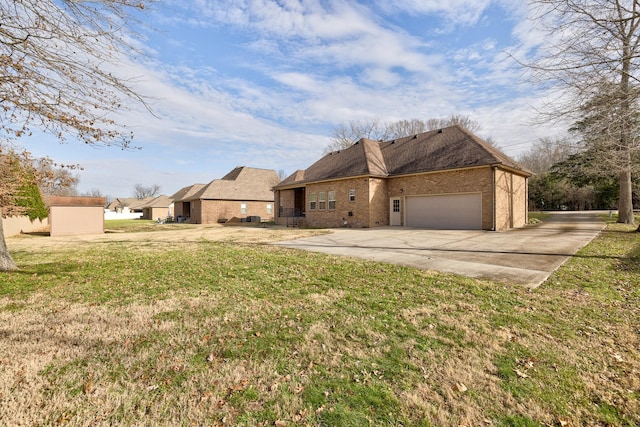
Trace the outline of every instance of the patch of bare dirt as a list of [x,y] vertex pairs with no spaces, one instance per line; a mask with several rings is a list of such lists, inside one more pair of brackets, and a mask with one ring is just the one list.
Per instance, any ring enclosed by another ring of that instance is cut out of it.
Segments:
[[139,242],[163,244],[170,243],[185,243],[203,241],[217,241],[254,244],[281,241],[313,236],[327,233],[327,230],[317,230],[280,227],[275,226],[263,227],[253,227],[210,225],[203,225],[180,229],[161,230],[148,232],[108,232],[103,234],[74,236],[64,236],[52,237],[39,234],[33,235],[20,235],[7,238],[6,241],[10,251],[32,248],[36,245],[41,248],[50,247],[58,247],[62,245],[76,245],[84,243],[101,242]]

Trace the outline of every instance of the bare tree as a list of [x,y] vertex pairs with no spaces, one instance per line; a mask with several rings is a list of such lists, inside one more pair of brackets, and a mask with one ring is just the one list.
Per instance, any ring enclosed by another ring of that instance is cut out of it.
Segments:
[[427,120],[426,124],[427,130],[432,130],[439,129],[451,126],[458,125],[463,127],[473,133],[478,133],[481,129],[481,125],[477,122],[471,119],[469,116],[457,114],[453,114],[446,118],[434,119],[434,118]]
[[[65,0],[0,0],[0,141],[30,135],[33,127],[64,140],[70,136],[86,143],[129,147],[133,134],[113,120],[111,113],[121,110],[125,100],[135,100],[146,106],[145,100],[133,89],[133,82],[118,77],[112,72],[122,61],[122,57],[139,55],[132,42],[137,35],[134,30],[141,24],[135,15],[155,0],[99,0],[87,1]],[[10,258],[0,228],[0,260]],[[16,267],[0,261],[0,269],[7,270]],[[9,186],[2,180],[0,186],[6,193]]]
[[[480,124],[466,116],[462,115],[452,115],[447,118],[439,119],[433,118],[425,121],[420,119],[401,120],[394,122],[383,122],[377,119],[373,119],[365,121],[351,121],[347,124],[342,123],[331,131],[331,137],[332,141],[325,149],[325,154],[334,151],[348,148],[361,138],[365,138],[373,140],[385,141],[400,138],[446,127],[455,125],[459,125],[464,127],[471,132],[478,132],[481,128]],[[494,145],[494,141],[490,140],[491,145]]]
[[637,121],[635,115],[640,103],[639,73],[640,59],[640,2],[625,0],[531,0],[537,11],[535,18],[540,26],[548,32],[548,39],[540,49],[538,58],[528,65],[535,79],[563,91],[565,102],[556,102],[545,112],[551,120],[561,118],[580,122],[586,148],[597,146],[603,164],[608,164],[619,177],[619,223],[634,224],[632,196],[632,178],[633,160],[639,150],[640,136],[636,129]]
[[157,196],[160,190],[160,186],[156,184],[149,186],[145,186],[141,184],[136,184],[134,187],[134,197],[138,199],[144,199],[149,197],[153,197]]
[[518,162],[536,174],[545,173],[549,171],[554,164],[566,160],[572,154],[576,152],[575,146],[566,138],[555,139],[547,138],[543,138],[532,144],[530,149],[519,157]]
[[346,124],[342,123],[331,131],[331,136],[332,142],[326,147],[325,152],[326,153],[347,148],[360,139],[365,138],[375,140],[384,140],[389,139],[389,134],[387,130],[388,126],[377,118],[364,121],[351,121]]

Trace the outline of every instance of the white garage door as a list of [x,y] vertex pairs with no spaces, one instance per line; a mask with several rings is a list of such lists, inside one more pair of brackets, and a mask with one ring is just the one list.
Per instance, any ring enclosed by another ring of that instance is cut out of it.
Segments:
[[472,194],[456,194],[406,197],[406,224],[410,227],[415,227],[441,229],[482,229],[482,214],[481,193],[474,193]]

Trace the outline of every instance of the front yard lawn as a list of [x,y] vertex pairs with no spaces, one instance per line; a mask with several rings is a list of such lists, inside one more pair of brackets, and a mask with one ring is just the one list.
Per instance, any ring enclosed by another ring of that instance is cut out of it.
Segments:
[[11,253],[22,270],[0,275],[0,425],[94,425],[399,426],[639,426],[640,422],[640,238],[634,227],[613,224],[536,290],[403,267],[297,251],[261,244],[197,241],[160,245],[144,242],[100,241],[78,245],[37,246]]

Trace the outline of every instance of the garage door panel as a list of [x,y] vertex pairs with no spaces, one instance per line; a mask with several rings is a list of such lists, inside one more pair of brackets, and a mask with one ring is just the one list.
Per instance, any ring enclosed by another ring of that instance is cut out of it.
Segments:
[[480,193],[464,194],[424,196],[406,197],[406,222],[407,226],[414,227],[443,229],[482,229],[482,202]]

